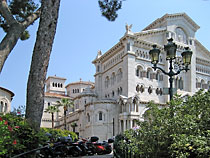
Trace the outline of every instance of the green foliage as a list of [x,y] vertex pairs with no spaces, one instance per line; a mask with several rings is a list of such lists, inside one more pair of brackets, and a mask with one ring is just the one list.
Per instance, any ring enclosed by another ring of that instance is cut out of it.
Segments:
[[77,139],[77,135],[75,133],[65,130],[57,129],[53,129],[41,128],[39,132],[37,132],[30,126],[28,124],[19,112],[15,115],[15,111],[14,113],[4,115],[0,115],[0,157],[9,157],[20,154],[21,153],[35,149],[39,146],[36,145],[44,145],[49,139],[46,134],[47,133],[51,133],[54,139],[55,138],[71,135],[70,136],[74,139],[72,140]]
[[77,139],[77,134],[73,132],[66,130],[57,129],[45,128],[41,128],[40,131],[44,133],[49,133],[53,135],[51,136],[55,138],[69,136],[70,135],[74,141],[74,139]]
[[32,1],[34,0],[21,0],[21,3],[20,0],[10,0],[9,3],[9,7],[12,13],[19,22],[22,22],[23,21],[30,15],[38,8],[38,5],[37,4]]
[[71,99],[63,98],[61,100],[56,102],[58,104],[56,104],[59,108],[61,105],[64,109],[64,111],[67,111],[69,107],[73,107],[74,103],[71,101],[69,100]]
[[24,118],[21,117],[17,115],[11,114],[8,114],[4,115],[0,115],[0,157],[4,157],[7,156],[7,157],[19,154],[20,153],[34,149],[36,147],[35,145],[42,142],[42,138],[41,140],[40,137],[39,133],[35,132],[25,121]]
[[131,143],[127,145],[126,141],[120,141],[120,149],[122,150],[124,146],[129,146],[130,150],[134,151],[135,153],[140,154],[142,158],[146,157],[155,158],[159,157],[164,158],[172,157],[185,158],[205,158],[209,157],[210,153],[210,91],[207,92],[199,91],[193,97],[189,97],[186,101],[182,100],[178,95],[169,104],[169,106],[159,107],[155,104],[151,102],[148,106],[149,110],[145,114],[145,122],[139,122],[139,129],[134,130],[132,129],[125,132],[124,134],[127,140]]
[[[10,10],[15,19],[19,22],[23,22],[28,16],[35,12],[39,5],[37,4],[32,0],[8,0],[8,3],[7,1]],[[6,32],[8,32],[10,27],[6,20],[0,15],[0,27]],[[23,40],[27,40],[30,36],[29,32],[28,31],[24,31],[24,33],[22,34],[20,39]]]
[[29,31],[25,30],[21,36],[20,38],[22,41],[25,40],[29,39],[30,37]]
[[100,0],[98,1],[100,9],[102,13],[102,16],[106,17],[109,21],[114,21],[117,17],[118,16],[117,12],[120,8],[121,10],[122,4],[122,0]]

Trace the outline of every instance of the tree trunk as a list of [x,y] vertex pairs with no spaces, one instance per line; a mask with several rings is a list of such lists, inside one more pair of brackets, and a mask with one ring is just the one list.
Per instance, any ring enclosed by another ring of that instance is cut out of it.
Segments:
[[40,128],[41,120],[43,112],[44,104],[44,92],[46,75],[48,67],[51,52],[54,38],[56,30],[58,15],[60,3],[60,0],[42,0],[41,9],[40,21],[33,53],[32,58],[28,81],[27,86],[27,90],[26,113],[26,118],[28,122],[32,125],[35,130],[39,130]]
[[65,131],[67,128],[66,125],[67,127],[66,118],[66,108],[64,108],[64,127]]
[[52,113],[52,129],[54,129],[54,113]]
[[9,31],[1,42],[0,45],[0,73],[1,73],[3,66],[7,58],[16,44],[22,33],[24,32],[25,28],[20,26],[19,24],[16,24],[12,26],[11,27]]

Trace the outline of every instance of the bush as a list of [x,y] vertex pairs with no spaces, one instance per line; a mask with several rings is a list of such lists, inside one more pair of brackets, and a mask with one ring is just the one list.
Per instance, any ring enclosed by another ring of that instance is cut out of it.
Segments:
[[155,103],[150,103],[148,106],[149,110],[145,114],[146,121],[142,122],[139,122],[139,129],[133,130],[134,129],[129,130],[124,133],[126,139],[130,141],[129,145],[124,141],[120,140],[121,146],[119,147],[123,148],[123,144],[129,146],[130,149],[136,153],[141,155],[142,158],[150,157],[151,158],[155,158],[159,157],[164,158],[172,157],[185,158],[205,158],[209,157],[210,153],[210,91],[204,93],[203,91],[199,91],[192,97],[190,97],[184,101],[178,95],[169,104],[169,106],[159,108]]
[[71,135],[71,137],[74,139],[78,137],[75,133],[68,131],[57,129],[51,129],[43,128],[38,132],[34,131],[28,124],[22,116],[21,114],[11,113],[12,114],[8,114],[4,115],[0,114],[0,157],[9,157],[23,153],[37,148],[39,146],[37,145],[42,145],[46,143],[46,142],[49,138],[44,134],[49,133],[50,133],[55,137],[59,137]]

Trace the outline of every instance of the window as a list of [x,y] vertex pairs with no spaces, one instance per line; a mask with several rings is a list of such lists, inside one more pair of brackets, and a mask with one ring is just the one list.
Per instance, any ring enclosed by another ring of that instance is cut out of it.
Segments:
[[50,106],[50,102],[48,102],[48,108]]
[[101,71],[100,70],[100,66],[98,64],[97,68],[97,72]]
[[101,122],[102,118],[103,113],[101,112],[99,112],[99,119]]
[[112,92],[112,96],[113,98],[115,94],[113,90]]
[[152,70],[151,69],[147,69],[147,77],[148,79],[152,79],[153,78],[152,75],[153,77]]
[[0,107],[0,112],[3,112],[3,102],[1,100]]
[[109,79],[108,75],[105,79],[105,88],[108,88],[109,86]]
[[117,91],[119,96],[120,95],[122,94],[122,87],[119,87]]
[[137,66],[136,71],[136,76],[139,77],[143,77],[142,72],[143,68],[141,66]]
[[205,81],[203,80],[201,80],[201,88],[204,89],[205,89]]
[[4,111],[6,114],[7,110],[8,107],[6,102],[5,105]]
[[177,41],[182,42],[186,44],[187,44],[187,36],[183,29],[179,27],[177,27],[175,31],[176,33],[176,37]]
[[90,122],[90,116],[88,112],[87,115],[87,121]]
[[115,85],[114,84],[116,80],[116,77],[114,71],[111,76],[111,85]]
[[117,73],[117,80],[118,82],[121,81],[122,77],[123,77],[123,73],[121,68],[120,68]]
[[127,51],[130,51],[130,43],[127,43]]
[[148,93],[151,94],[152,92],[152,88],[150,86],[148,89]]

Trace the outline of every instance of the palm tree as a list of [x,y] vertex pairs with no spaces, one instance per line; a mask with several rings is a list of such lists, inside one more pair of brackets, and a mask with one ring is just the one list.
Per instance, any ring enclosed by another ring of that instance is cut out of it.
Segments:
[[57,106],[62,106],[64,109],[64,129],[66,130],[67,129],[66,126],[67,126],[66,119],[66,113],[69,107],[73,107],[74,103],[68,99],[67,98],[63,98],[59,101],[57,101]]
[[52,129],[54,129],[54,113],[56,112],[60,112],[60,109],[59,111],[58,106],[54,105],[52,106],[48,106],[48,108],[46,108],[44,112],[49,113],[51,114],[52,118]]
[[75,127],[77,127],[78,126],[76,122],[73,122],[71,125],[72,129],[73,127],[73,131],[75,134]]

